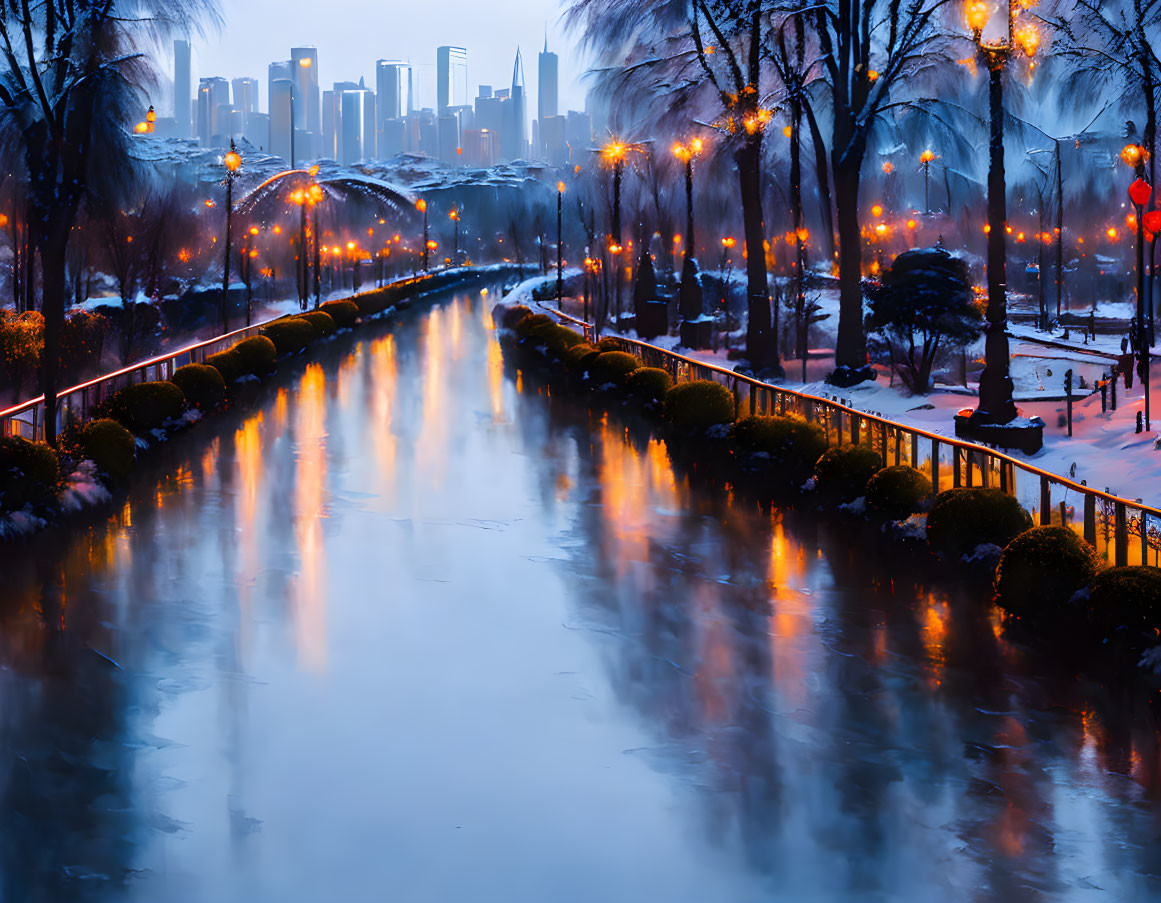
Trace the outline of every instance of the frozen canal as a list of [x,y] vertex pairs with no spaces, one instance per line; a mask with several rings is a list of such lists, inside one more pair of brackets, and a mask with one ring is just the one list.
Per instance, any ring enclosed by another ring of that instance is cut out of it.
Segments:
[[474,292],[329,345],[251,405],[185,436],[140,477],[122,511],[85,532],[65,532],[0,555],[0,871],[3,903],[33,901],[628,901],[883,901],[1148,900],[1161,898],[1161,753],[1149,708],[1059,671],[1050,661],[1009,644],[978,596],[918,584],[837,529],[693,488],[672,467],[664,446],[543,393],[504,370],[484,298]]

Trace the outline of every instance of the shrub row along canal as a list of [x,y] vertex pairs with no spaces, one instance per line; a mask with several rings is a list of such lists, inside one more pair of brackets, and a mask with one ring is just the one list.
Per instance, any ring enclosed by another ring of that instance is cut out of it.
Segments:
[[505,365],[482,296],[458,294],[437,307],[339,339],[263,387],[255,405],[189,429],[134,474],[125,508],[82,533],[47,530],[18,551],[0,550],[5,577],[0,638],[2,899],[285,901],[353,899],[565,901],[819,899],[1014,900],[1038,889],[1052,899],[1142,899],[1156,892],[1158,749],[1151,713],[1060,671],[1051,658],[1014,647],[978,595],[922,583],[884,552],[808,515],[767,510],[692,479],[648,429],[549,394]]

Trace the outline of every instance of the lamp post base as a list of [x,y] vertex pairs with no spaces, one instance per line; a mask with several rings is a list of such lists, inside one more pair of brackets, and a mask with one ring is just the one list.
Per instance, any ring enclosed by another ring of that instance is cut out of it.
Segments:
[[1005,423],[997,423],[986,413],[971,409],[963,409],[955,417],[955,436],[1005,449],[1016,449],[1032,455],[1043,447],[1044,422],[1038,417],[1017,417]]

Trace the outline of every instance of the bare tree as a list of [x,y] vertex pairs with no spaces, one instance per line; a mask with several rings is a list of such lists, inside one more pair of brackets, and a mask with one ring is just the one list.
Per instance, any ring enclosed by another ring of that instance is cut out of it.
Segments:
[[41,379],[45,400],[45,436],[55,444],[61,336],[65,312],[67,248],[80,205],[94,182],[124,178],[127,157],[122,148],[128,105],[141,102],[136,89],[151,79],[147,60],[140,47],[177,27],[187,29],[215,10],[211,0],[13,0],[0,9],[0,140],[21,155],[28,175],[29,223],[41,261],[45,343]]

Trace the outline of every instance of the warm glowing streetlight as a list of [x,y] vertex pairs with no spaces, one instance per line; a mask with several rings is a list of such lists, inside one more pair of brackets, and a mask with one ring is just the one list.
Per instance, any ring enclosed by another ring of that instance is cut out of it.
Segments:
[[[601,154],[613,169],[614,194],[612,216],[612,228],[608,240],[611,252],[613,247],[620,249],[622,243],[621,222],[621,191],[624,160],[627,152],[627,146],[617,139],[605,144]],[[620,303],[623,275],[618,271],[614,277],[614,309],[617,328],[620,329],[621,308]]]
[[428,219],[427,204],[424,198],[419,198],[416,202],[416,209],[423,214],[423,267],[426,272],[429,268],[429,249],[430,243],[428,239]]
[[241,155],[237,151],[232,138],[230,148],[223,160],[226,170],[225,182],[227,191],[226,204],[226,222],[223,284],[220,310],[223,334],[228,333],[228,304],[230,273],[232,229],[232,197],[234,180],[242,165]]
[[683,162],[685,171],[686,204],[687,222],[685,240],[685,252],[687,259],[695,255],[694,219],[692,167],[694,158],[700,154],[703,148],[702,140],[694,138],[687,143],[676,142],[673,149],[675,156]]
[[993,428],[1011,423],[1017,416],[1010,370],[1006,301],[1006,239],[1010,232],[1006,220],[1006,184],[1004,170],[1004,140],[1003,71],[1008,61],[1019,51],[1031,59],[1041,43],[1034,22],[1018,23],[1016,18],[1029,5],[1027,0],[1001,0],[999,8],[1007,23],[999,36],[984,36],[992,15],[991,4],[977,0],[968,0],[965,5],[965,19],[981,60],[987,67],[989,78],[990,137],[989,141],[987,263],[988,295],[985,334],[985,366],[980,378],[978,407],[970,414],[956,417],[956,433],[994,441],[1005,439],[1031,453],[1039,448],[1043,426],[1033,421],[1026,429],[997,432]]
[[449,219],[453,222],[454,236],[454,243],[453,262],[458,263],[458,249],[459,223],[461,216],[460,211],[456,206],[452,206],[448,213]]
[[1150,395],[1149,386],[1150,342],[1149,329],[1146,323],[1147,310],[1145,301],[1144,228],[1144,208],[1150,201],[1153,191],[1152,186],[1139,175],[1129,187],[1128,192],[1136,211],[1137,226],[1136,235],[1137,298],[1135,346],[1138,356],[1138,371],[1142,380],[1144,395],[1144,427],[1146,432],[1150,431]]
[[929,184],[930,164],[935,158],[934,152],[930,149],[925,149],[920,156],[920,161],[923,166],[924,172],[925,200],[925,214],[930,215]]
[[563,195],[566,189],[565,181],[558,181],[556,186],[557,190],[557,292],[558,310],[562,310],[563,292],[563,275],[562,215],[563,203]]

